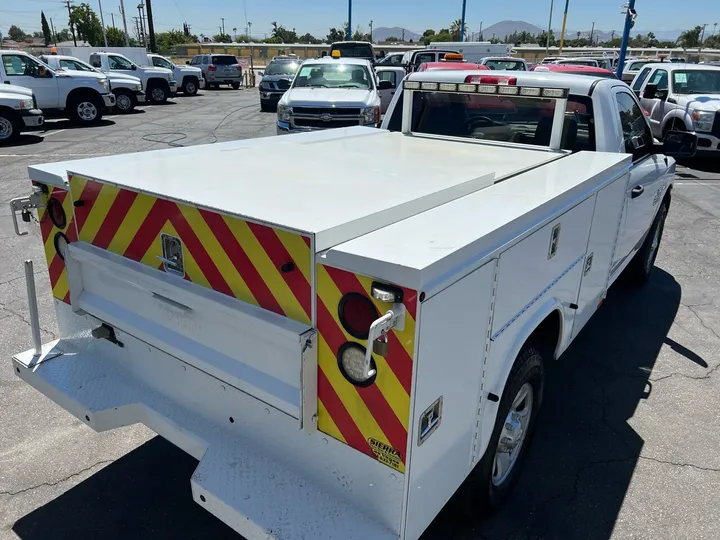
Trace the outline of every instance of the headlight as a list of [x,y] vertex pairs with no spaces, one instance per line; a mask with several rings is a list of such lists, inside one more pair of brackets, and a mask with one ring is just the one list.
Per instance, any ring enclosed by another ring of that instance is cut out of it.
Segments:
[[713,121],[715,117],[715,113],[706,111],[693,111],[691,115],[693,119],[696,132],[697,131],[712,131]]
[[278,120],[287,122],[290,121],[291,109],[288,105],[278,105],[277,112]]
[[108,83],[107,79],[96,79],[97,83],[104,89],[107,90],[108,88]]
[[134,88],[136,91],[140,91],[142,90],[142,86],[141,83],[137,83],[139,84],[136,84]]
[[32,99],[26,99],[19,102],[19,109],[24,110],[29,110],[34,108],[34,104]]
[[261,82],[259,86],[260,86],[261,89],[269,89],[271,88],[270,84],[265,82]]
[[368,107],[363,109],[364,124],[378,124],[380,121],[380,107]]

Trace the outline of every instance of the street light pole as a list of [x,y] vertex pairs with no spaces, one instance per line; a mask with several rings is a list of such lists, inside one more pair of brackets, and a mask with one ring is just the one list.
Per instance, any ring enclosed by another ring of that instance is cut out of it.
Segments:
[[108,46],[106,32],[105,26],[104,23],[102,7],[101,0],[98,0],[101,23],[102,31],[103,32],[104,44],[107,49]]
[[566,0],[565,4],[562,29],[558,53],[561,57],[564,44],[564,40],[565,36],[567,19],[569,4],[569,0]]
[[348,24],[346,38],[349,42],[352,38],[352,0],[348,0]]
[[465,29],[466,7],[466,0],[463,0],[462,9],[461,23],[460,30],[460,42],[464,42]]
[[125,42],[125,46],[129,48],[129,40],[125,13],[124,2],[123,0],[120,0],[120,10],[123,23],[123,25],[125,36],[124,40]]
[[707,23],[702,25],[702,32],[700,38],[698,49],[698,54],[701,51],[704,39],[704,35],[707,24]]
[[593,44],[593,42],[594,30],[595,22],[593,20],[592,27],[590,35],[590,46],[594,45]]
[[627,6],[625,22],[622,41],[618,61],[616,74],[618,79],[622,79],[622,77],[629,39],[631,27],[632,27],[636,13],[634,8],[635,4],[635,0],[630,0]]
[[370,42],[373,43],[373,20],[371,20],[370,23]]
[[552,19],[554,3],[554,0],[551,0],[550,11],[549,21],[547,33],[546,48],[546,56],[549,56],[550,39],[552,23]]

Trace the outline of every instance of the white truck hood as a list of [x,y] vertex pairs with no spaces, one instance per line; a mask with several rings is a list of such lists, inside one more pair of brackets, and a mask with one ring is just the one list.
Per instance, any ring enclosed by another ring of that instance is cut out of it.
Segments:
[[282,103],[291,106],[326,106],[331,107],[336,106],[365,107],[376,106],[379,102],[379,98],[376,92],[369,90],[353,88],[295,88],[286,92],[282,99]]
[[61,78],[82,79],[108,79],[107,75],[103,73],[97,73],[86,71],[62,70],[57,70],[56,72],[57,76]]
[[179,70],[179,72],[185,74],[190,75],[194,75],[199,76],[202,71],[200,68],[198,68],[190,66],[182,66],[176,65],[176,70]]
[[679,106],[684,109],[691,109],[701,111],[707,111],[711,112],[720,111],[720,94],[693,94],[685,95],[676,93],[675,98]]
[[168,75],[172,76],[174,71],[165,68],[153,67],[143,66],[139,66],[138,69],[149,75],[157,75],[163,77],[167,77]]
[[15,94],[22,98],[33,98],[33,93],[31,89],[14,85],[0,85],[0,94]]

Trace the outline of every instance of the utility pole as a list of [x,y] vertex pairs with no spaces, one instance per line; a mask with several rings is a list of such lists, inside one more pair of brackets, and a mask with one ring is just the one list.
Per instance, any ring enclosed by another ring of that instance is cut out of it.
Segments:
[[129,48],[129,39],[126,21],[126,18],[124,6],[124,0],[120,0],[120,5],[119,7],[123,23],[123,25],[125,36],[125,46]]
[[[57,46],[57,35],[54,29],[53,21],[52,18],[49,18],[50,22],[51,30],[52,35],[54,44]],[[1,44],[1,39],[0,42]]]
[[371,20],[370,23],[369,28],[370,26],[370,42],[373,43],[373,20]]
[[618,61],[616,74],[618,79],[622,79],[622,77],[629,39],[631,29],[634,24],[635,18],[637,14],[634,8],[635,4],[635,0],[629,0],[625,13],[625,22],[622,41]]
[[114,13],[111,12],[111,23],[113,28],[115,27],[114,18]]
[[705,29],[707,25],[707,23],[702,25],[702,31],[698,47],[698,53],[700,53],[703,44],[704,38]]
[[221,28],[221,32],[224,36],[225,32],[225,28],[224,24],[225,18],[221,18],[222,24]]
[[107,49],[108,46],[107,42],[106,29],[104,23],[102,7],[101,0],[98,0],[99,9],[101,22],[102,32],[103,34],[104,44]]
[[76,36],[74,28],[74,26],[71,21],[71,17],[72,15],[70,7],[70,0],[63,0],[63,3],[65,3],[68,10],[69,20],[69,24],[70,28],[73,38],[74,46],[77,47],[77,43]]
[[593,41],[594,31],[595,22],[593,20],[590,36],[590,39],[589,39],[591,47],[593,45]]
[[614,38],[616,31],[614,30],[612,30],[611,35],[611,41],[615,40],[614,39]]
[[464,37],[465,33],[465,29],[466,7],[466,0],[463,0],[462,7],[461,20],[460,33],[460,37],[459,41],[461,42],[465,41]]
[[348,0],[348,23],[346,39],[349,41],[352,39],[352,0]]
[[717,22],[713,24],[714,27],[713,34],[711,35],[715,36],[717,29],[718,24]]
[[401,42],[403,42],[404,44],[405,38],[405,30],[403,27],[402,32]]
[[139,15],[140,27],[140,37],[141,45],[147,49],[147,43],[145,30],[144,25],[144,19],[143,12],[144,4],[140,3],[137,7]]
[[151,0],[146,0],[147,8],[146,6],[147,14],[147,25],[149,37],[150,48],[150,52],[155,53],[157,52],[155,37],[154,26],[152,12]]
[[252,36],[251,38],[252,34],[251,28],[252,26],[252,22],[249,22],[247,23],[248,27],[248,37],[251,43],[253,41]]
[[481,21],[479,31],[478,37],[478,41],[483,41],[483,36],[482,31],[483,25],[483,21]]
[[549,21],[548,25],[546,45],[546,56],[550,55],[549,54],[550,40],[552,28],[552,19],[554,4],[554,0],[551,0],[550,9]]
[[566,0],[565,4],[561,34],[559,49],[558,55],[561,57],[564,44],[566,29],[567,18],[569,5],[569,0]]

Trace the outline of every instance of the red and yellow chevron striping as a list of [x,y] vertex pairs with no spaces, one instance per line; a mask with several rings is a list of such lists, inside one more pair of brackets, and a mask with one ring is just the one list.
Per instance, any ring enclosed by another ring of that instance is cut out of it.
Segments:
[[187,280],[307,324],[311,323],[311,301],[310,273],[312,258],[309,238],[255,223],[117,187],[75,175],[69,179],[74,205],[78,239],[157,269],[162,253],[160,234],[170,234],[181,239]]
[[[367,347],[367,341],[354,339],[344,329],[338,316],[338,305],[343,295],[354,291],[369,296],[372,279],[319,264],[316,268],[317,284],[317,325],[319,333],[318,429],[325,433],[378,460],[404,472],[408,431],[417,296],[415,291],[404,289],[404,303],[408,312],[405,330],[391,332],[389,336],[389,353],[385,358],[374,355],[377,366],[375,383],[367,387],[357,387],[345,379],[338,368],[337,353],[341,346],[348,341],[356,341]],[[389,306],[373,300],[379,313],[385,312]],[[400,456],[397,461],[387,458],[388,451]]]
[[[43,196],[44,208],[40,213],[39,217],[41,234],[43,241],[53,297],[66,303],[70,303],[69,289],[64,260],[58,255],[55,246],[56,235],[62,233],[71,241],[76,240],[72,201],[67,191],[49,185],[47,193]],[[50,218],[48,208],[49,199],[55,199],[61,204],[66,216],[66,224],[63,229],[57,228]]]

